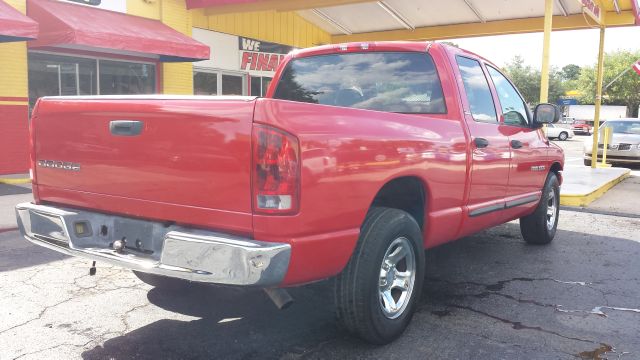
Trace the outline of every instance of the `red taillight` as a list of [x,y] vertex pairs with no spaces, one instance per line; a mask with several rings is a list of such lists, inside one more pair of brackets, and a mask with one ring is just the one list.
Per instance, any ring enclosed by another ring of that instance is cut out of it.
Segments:
[[253,154],[253,207],[255,212],[274,214],[289,214],[297,212],[299,204],[300,167],[298,141],[294,136],[271,127],[262,125],[254,125],[252,134]]

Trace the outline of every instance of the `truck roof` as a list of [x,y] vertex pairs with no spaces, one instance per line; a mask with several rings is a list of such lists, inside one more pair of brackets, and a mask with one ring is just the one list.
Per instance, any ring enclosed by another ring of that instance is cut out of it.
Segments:
[[381,42],[359,42],[332,44],[302,49],[293,51],[290,55],[294,58],[341,53],[357,52],[372,51],[370,52],[383,51],[414,51],[418,52],[425,51],[429,49],[445,49],[445,51],[463,55],[468,55],[479,58],[488,63],[496,67],[495,64],[479,55],[464,49],[446,44],[430,41],[385,41]]

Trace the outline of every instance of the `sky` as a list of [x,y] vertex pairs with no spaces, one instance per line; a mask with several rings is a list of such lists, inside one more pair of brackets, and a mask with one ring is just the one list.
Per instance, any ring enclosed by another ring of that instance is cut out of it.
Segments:
[[[506,35],[449,40],[462,48],[478,54],[500,66],[506,65],[515,55],[521,55],[527,64],[537,68],[541,68],[542,56],[543,33],[532,33],[530,34]],[[552,32],[551,37],[550,62],[552,66],[562,67],[568,64],[575,64],[581,66],[596,64],[598,53],[599,29],[582,30]],[[605,38],[605,51],[614,51],[620,49],[640,50],[640,26],[633,27],[615,28],[606,29]]]

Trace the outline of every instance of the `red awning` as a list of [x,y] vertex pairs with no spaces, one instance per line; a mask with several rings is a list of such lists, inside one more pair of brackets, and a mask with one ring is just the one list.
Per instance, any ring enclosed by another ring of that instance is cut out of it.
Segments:
[[23,41],[37,38],[38,32],[38,24],[34,21],[17,10],[8,4],[0,0],[0,42]]
[[58,47],[132,55],[157,58],[161,61],[170,62],[185,62],[209,59],[210,51],[209,47],[173,29],[159,21],[106,10],[92,8],[88,6],[78,5],[52,0],[27,0],[27,14],[41,25],[38,40],[29,43],[29,48],[48,47]]

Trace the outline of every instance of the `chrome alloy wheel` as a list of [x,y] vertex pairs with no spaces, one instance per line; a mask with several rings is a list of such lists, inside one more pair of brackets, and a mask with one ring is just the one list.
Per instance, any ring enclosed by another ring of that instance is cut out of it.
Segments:
[[558,213],[559,208],[558,203],[558,198],[554,189],[551,189],[548,196],[546,217],[547,221],[547,229],[552,230],[555,225]]
[[390,319],[394,319],[400,316],[409,304],[415,283],[416,271],[416,258],[414,248],[409,240],[404,237],[399,237],[392,242],[387,249],[382,262],[379,277],[379,302],[384,315]]

